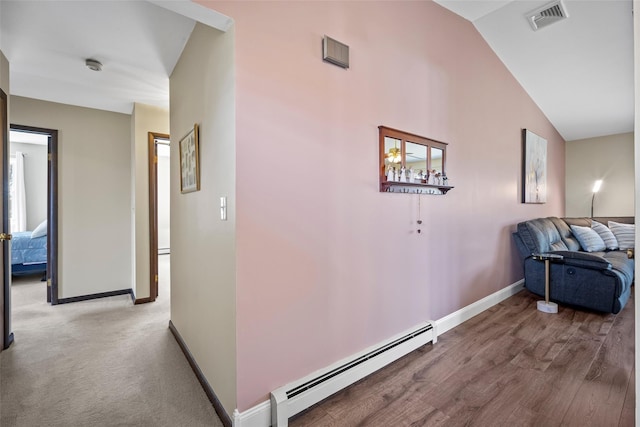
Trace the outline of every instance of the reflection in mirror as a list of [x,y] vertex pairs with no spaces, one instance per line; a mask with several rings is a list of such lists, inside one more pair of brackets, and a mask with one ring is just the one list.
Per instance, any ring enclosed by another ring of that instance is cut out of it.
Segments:
[[443,163],[443,150],[438,148],[432,147],[431,148],[431,169],[433,170],[435,169],[437,173],[442,173],[443,169],[442,165]]
[[385,145],[384,149],[385,155],[385,167],[390,165],[394,166],[399,167],[402,160],[401,152],[401,148],[402,140],[386,136],[384,137]]
[[426,175],[427,171],[427,146],[420,144],[418,144],[407,141],[406,144],[406,169],[413,169],[415,176],[421,176],[420,172]]

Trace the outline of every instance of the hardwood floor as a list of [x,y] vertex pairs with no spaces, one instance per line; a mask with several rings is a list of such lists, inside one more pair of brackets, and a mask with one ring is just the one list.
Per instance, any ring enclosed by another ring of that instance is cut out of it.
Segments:
[[557,315],[542,313],[536,310],[537,297],[527,291],[523,291],[438,337],[438,344],[425,346],[322,402],[290,420],[290,426],[541,426],[547,427],[558,426],[634,426],[635,396],[634,341],[634,296],[618,315],[589,312],[561,306]]

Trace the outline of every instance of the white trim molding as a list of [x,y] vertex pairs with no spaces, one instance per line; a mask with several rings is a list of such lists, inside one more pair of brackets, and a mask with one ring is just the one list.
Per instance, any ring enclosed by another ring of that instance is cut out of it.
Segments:
[[524,289],[524,278],[517,282],[502,289],[492,294],[440,319],[435,321],[438,335],[441,335],[477,315],[497,304],[514,295]]
[[229,17],[225,15],[207,7],[189,0],[146,0],[149,2],[181,15],[219,30],[225,32],[229,30],[233,23],[233,20]]
[[257,405],[241,413],[236,409],[233,414],[232,421],[232,427],[269,427],[271,424],[271,405],[269,400]]

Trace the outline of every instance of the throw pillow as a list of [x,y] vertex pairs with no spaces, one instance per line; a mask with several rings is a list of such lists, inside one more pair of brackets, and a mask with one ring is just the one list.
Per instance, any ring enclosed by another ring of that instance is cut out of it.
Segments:
[[34,238],[45,236],[47,233],[47,220],[45,220],[39,224],[33,231],[31,235],[32,240]]
[[633,249],[635,245],[635,224],[628,224],[609,221],[608,224],[609,227],[615,236],[618,242],[620,250]]
[[604,225],[596,221],[592,221],[592,229],[597,232],[604,242],[607,249],[611,250],[615,250],[619,248],[618,242],[615,236],[611,231],[611,230]]
[[604,251],[606,248],[605,244],[603,240],[598,234],[598,233],[589,227],[585,227],[573,225],[571,225],[571,229],[581,246],[584,251],[589,252]]

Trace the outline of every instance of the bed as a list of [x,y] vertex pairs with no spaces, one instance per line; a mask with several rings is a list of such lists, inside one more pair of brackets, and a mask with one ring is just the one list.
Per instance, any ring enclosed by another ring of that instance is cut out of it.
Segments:
[[11,255],[12,275],[21,275],[41,273],[46,273],[47,267],[47,247],[46,222],[32,231],[18,232],[12,233]]

